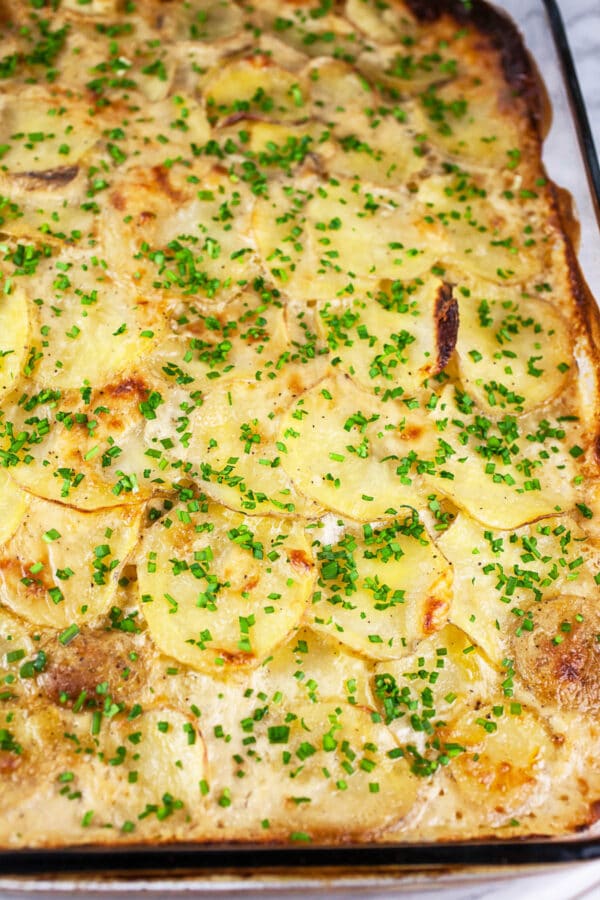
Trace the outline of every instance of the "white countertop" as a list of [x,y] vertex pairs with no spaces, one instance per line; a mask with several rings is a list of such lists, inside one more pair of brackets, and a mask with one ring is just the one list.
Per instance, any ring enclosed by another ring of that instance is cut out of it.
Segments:
[[560,0],[560,5],[586,105],[596,144],[596,149],[600,149],[600,0]]

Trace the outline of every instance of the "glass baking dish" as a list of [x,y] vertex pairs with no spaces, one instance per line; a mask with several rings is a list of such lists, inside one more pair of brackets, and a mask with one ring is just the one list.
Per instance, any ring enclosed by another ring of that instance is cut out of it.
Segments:
[[[308,891],[328,896],[396,896],[407,893],[416,894],[459,882],[473,888],[481,878],[513,878],[540,870],[538,866],[600,858],[600,827],[563,839],[417,844],[361,845],[293,847],[241,845],[118,847],[0,851],[0,890],[3,895],[32,896],[56,892],[64,896],[144,891],[144,896],[187,894],[190,890],[221,896],[247,894],[293,896]],[[496,5],[506,11],[518,25],[545,84],[552,111],[552,124],[544,145],[544,159],[550,178],[572,195],[575,216],[580,225],[579,264],[592,294],[600,298],[600,167],[557,0],[496,0]]]

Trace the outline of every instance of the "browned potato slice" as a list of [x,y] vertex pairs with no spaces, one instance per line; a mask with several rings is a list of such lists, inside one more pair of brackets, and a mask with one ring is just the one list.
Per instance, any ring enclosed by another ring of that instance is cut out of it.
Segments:
[[38,684],[48,698],[62,707],[85,706],[85,701],[102,706],[107,695],[116,703],[124,703],[132,706],[140,699],[149,675],[148,657],[141,644],[134,636],[101,627],[93,629],[86,627],[72,640],[64,644],[53,635],[40,645],[46,655],[46,664],[37,679]]
[[[137,503],[168,484],[163,457],[165,439],[173,449],[177,425],[183,422],[196,403],[182,384],[167,392],[164,380],[145,369],[130,369],[118,374],[112,382],[94,390],[84,384],[80,390],[56,390],[28,380],[6,406],[6,421],[11,424],[2,440],[2,449],[7,451],[12,476],[17,483],[37,496],[72,504],[77,508],[90,510],[127,503]],[[186,457],[185,438],[177,448],[177,459]],[[14,433],[22,438],[18,444],[11,439]]]
[[379,395],[401,387],[405,396],[413,395],[429,377],[443,371],[453,353],[458,329],[458,309],[450,288],[436,277],[425,282],[407,283],[394,281],[389,291],[379,291],[364,299],[335,300],[319,304],[319,329],[338,365],[364,388]]
[[526,619],[527,626],[516,630],[511,643],[511,651],[518,674],[543,704],[557,705],[566,711],[597,714],[600,710],[600,614],[596,602],[589,597],[571,595],[564,593],[530,606],[526,612],[532,617]]
[[201,389],[208,393],[224,381],[265,377],[276,370],[276,364],[290,348],[283,301],[267,292],[264,298],[248,289],[220,309],[206,309],[200,304],[186,306],[174,325],[174,333],[161,342],[152,355],[151,366],[172,385],[186,383],[193,385],[190,390]]
[[253,277],[259,274],[250,233],[250,218],[255,198],[249,187],[238,179],[233,182],[226,173],[210,166],[210,161],[200,160],[192,183],[178,171],[158,166],[137,170],[117,179],[101,210],[102,238],[110,265],[130,278],[162,307],[174,301],[202,299],[216,306],[236,296]]
[[[551,788],[550,774],[557,761],[557,742],[544,721],[534,710],[511,701],[506,700],[496,706],[487,706],[464,713],[460,719],[442,731],[443,739],[458,745],[464,749],[452,760],[450,774],[457,786],[462,803],[469,806],[476,804],[481,811],[481,818],[490,824],[505,824],[508,818],[523,815],[543,805]],[[482,804],[483,795],[487,800]]]

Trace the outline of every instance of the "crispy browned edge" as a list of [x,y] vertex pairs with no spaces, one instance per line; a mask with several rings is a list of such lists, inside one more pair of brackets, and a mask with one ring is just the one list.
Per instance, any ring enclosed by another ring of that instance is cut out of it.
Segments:
[[[579,321],[572,323],[574,333],[585,337],[590,357],[594,364],[597,390],[600,385],[600,308],[584,277],[577,255],[580,232],[580,226],[571,194],[548,177],[541,159],[542,144],[549,131],[552,117],[552,110],[544,82],[516,24],[506,13],[482,0],[400,0],[421,23],[434,22],[447,16],[461,26],[469,26],[479,32],[498,54],[506,81],[525,105],[530,124],[539,142],[540,166],[546,176],[557,225],[564,237],[569,283]],[[582,832],[600,820],[600,797],[589,801],[587,817],[565,824],[565,828],[575,833]],[[597,471],[591,474],[600,475],[600,409],[597,404],[592,430],[593,458]],[[489,834],[477,840],[498,841],[498,835]],[[529,835],[516,840],[527,841],[541,836]],[[450,835],[444,842],[455,841]]]
[[[549,130],[552,112],[545,85],[516,25],[508,15],[483,0],[391,0],[411,12],[420,23],[433,23],[445,17],[453,20],[458,26],[474,28],[486,41],[489,47],[498,54],[506,81],[524,104],[532,130],[539,142],[541,170],[545,173],[541,158],[541,145]],[[569,281],[579,318],[575,330],[584,332],[600,386],[600,309],[584,278],[577,256],[579,228],[572,196],[548,178],[556,222],[565,239]],[[590,800],[587,816],[565,824],[565,831],[582,832],[600,820],[600,798]],[[315,844],[342,844],[357,841],[353,833],[345,834],[324,829],[315,834]],[[255,835],[252,841],[257,844],[269,844],[275,848],[290,845],[282,829],[281,834]],[[152,845],[181,846],[181,840],[171,837],[132,842],[133,846],[146,847]],[[454,331],[455,311],[450,290],[440,298],[450,318],[449,331]],[[600,410],[596,410],[594,428],[594,449],[597,462],[600,468]],[[43,179],[65,182],[71,179],[71,171],[40,173]],[[507,839],[489,831],[469,843],[501,842]],[[378,843],[386,843],[386,836],[370,833],[359,839],[360,844],[372,840]],[[532,834],[510,840],[521,842],[543,839],[545,834]],[[44,847],[57,850],[66,847],[62,842],[50,840],[43,843]],[[461,843],[463,838],[450,835],[438,840],[444,843]],[[231,839],[226,842],[231,846],[246,844],[243,840]],[[4,2],[0,0],[0,21],[6,17]],[[76,845],[81,848],[99,846],[98,841]],[[221,843],[210,840],[204,846],[222,847]],[[355,871],[344,866],[343,871]],[[100,845],[109,846],[109,840]]]
[[[549,130],[552,112],[545,85],[517,26],[507,14],[484,0],[400,0],[401,4],[410,10],[417,20],[424,23],[435,22],[447,16],[461,26],[470,26],[480,33],[498,54],[506,81],[525,105],[530,124],[539,142],[541,157],[541,145]],[[596,369],[600,374],[600,310],[580,268],[577,256],[579,237],[579,225],[571,195],[548,177],[549,187],[558,226],[565,238],[570,285],[581,321],[577,324],[584,329]],[[597,415],[595,433],[596,455],[600,464],[600,416]],[[541,169],[546,173],[540,158]]]

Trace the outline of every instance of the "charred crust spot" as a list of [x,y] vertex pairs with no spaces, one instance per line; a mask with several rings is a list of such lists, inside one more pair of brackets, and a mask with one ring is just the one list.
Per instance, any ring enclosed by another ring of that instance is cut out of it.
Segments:
[[14,753],[2,750],[0,753],[0,773],[4,774],[8,774],[14,771],[21,765],[22,757]]
[[408,425],[400,432],[399,436],[401,440],[414,441],[418,439],[421,435],[423,431],[422,426],[415,424],[411,424],[413,425]]
[[458,334],[459,320],[459,311],[458,304],[452,293],[452,289],[449,284],[442,285],[436,298],[434,312],[436,336],[437,356],[435,367],[432,374],[439,374],[447,365],[455,348]]
[[300,571],[307,573],[311,572],[313,568],[313,564],[305,550],[295,548],[289,551],[288,556],[289,561],[292,566]]
[[215,650],[215,655],[223,659],[227,663],[241,666],[245,666],[255,661],[256,656],[252,653],[244,651],[239,651],[231,652],[223,649]]
[[258,53],[251,56],[247,61],[255,68],[260,68],[260,69],[272,67],[274,65],[273,61],[270,56],[264,53]]
[[105,694],[99,695],[95,689],[101,684],[107,684],[110,696],[117,702],[138,691],[141,679],[145,677],[143,657],[139,654],[134,667],[128,655],[133,646],[129,640],[119,633],[84,629],[73,642],[64,647],[53,642],[47,650],[49,660],[48,667],[38,680],[45,694],[54,702],[64,705],[65,695],[72,704],[85,690],[88,700],[104,702]]
[[228,126],[233,125],[241,121],[266,121],[257,115],[247,112],[240,111],[231,114],[223,119],[221,123],[224,126]]
[[126,201],[122,193],[116,190],[110,194],[110,201],[112,205],[116,210],[120,211],[124,211],[126,207]]
[[79,170],[78,166],[69,166],[39,171],[29,171],[20,173],[14,177],[31,183],[26,186],[32,190],[39,186],[62,187],[74,180],[78,174]]
[[146,400],[151,390],[142,379],[133,376],[128,377],[117,383],[106,387],[104,392],[112,397],[119,398],[136,396],[141,400]]
[[176,203],[183,203],[187,198],[182,192],[173,187],[170,181],[168,170],[163,166],[153,166],[152,171],[153,177],[156,184],[163,193]]
[[438,596],[431,596],[426,599],[423,620],[423,630],[424,634],[429,635],[433,634],[439,630],[446,622],[449,607],[448,603],[445,599]]
[[156,219],[157,217],[156,213],[149,211],[142,211],[139,215],[137,221],[139,225],[144,225],[149,222]]

